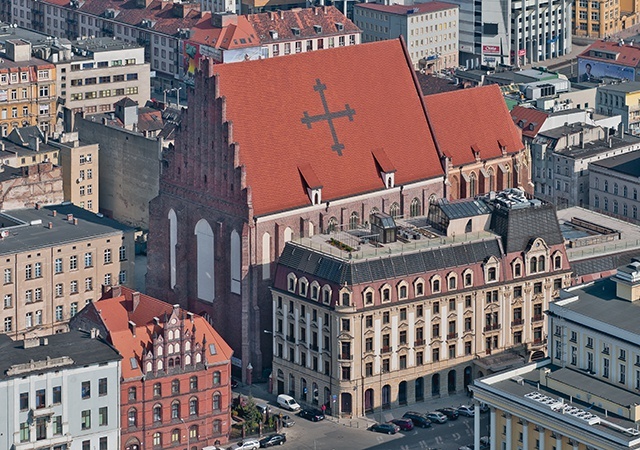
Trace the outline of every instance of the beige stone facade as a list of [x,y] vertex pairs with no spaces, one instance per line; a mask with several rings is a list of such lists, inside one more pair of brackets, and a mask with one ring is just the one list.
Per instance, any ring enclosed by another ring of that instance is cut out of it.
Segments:
[[80,207],[96,213],[99,211],[99,145],[83,143],[78,140],[78,133],[69,133],[62,136],[58,142],[49,142],[54,146],[59,148],[59,154],[60,164],[63,168],[64,201],[69,201]]
[[[302,403],[325,406],[335,416],[360,416],[370,412],[465,391],[474,378],[503,369],[504,364],[517,364],[544,355],[547,334],[543,313],[560,288],[570,284],[570,272],[561,237],[552,230],[544,239],[533,236],[509,236],[490,224],[492,214],[502,215],[506,212],[497,210],[483,215],[484,224],[473,222],[470,216],[450,221],[444,236],[434,234],[416,241],[388,244],[371,249],[369,244],[354,244],[350,255],[324,244],[329,238],[304,240],[287,244],[280,258],[274,279],[273,296],[274,356],[272,378],[274,393],[287,393]],[[549,230],[557,229],[557,219],[552,207],[545,205],[510,211],[505,220],[515,220],[529,214]],[[471,230],[457,234],[459,223],[472,223]],[[344,233],[332,237],[346,243]],[[501,239],[507,254],[499,251]]]
[[134,241],[133,230],[106,218],[102,218],[72,205],[61,204],[40,209],[27,209],[11,211],[0,214],[2,236],[2,250],[0,256],[0,272],[3,276],[0,291],[3,301],[0,317],[3,332],[14,338],[50,334],[67,330],[67,321],[87,304],[100,298],[102,284],[120,284],[132,286],[134,274]]

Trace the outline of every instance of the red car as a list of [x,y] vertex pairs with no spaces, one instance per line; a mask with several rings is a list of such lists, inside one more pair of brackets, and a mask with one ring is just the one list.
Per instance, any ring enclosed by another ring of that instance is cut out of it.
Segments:
[[414,426],[412,420],[410,419],[405,419],[399,418],[401,419],[395,419],[391,420],[392,423],[396,425],[403,431],[409,431],[413,430]]

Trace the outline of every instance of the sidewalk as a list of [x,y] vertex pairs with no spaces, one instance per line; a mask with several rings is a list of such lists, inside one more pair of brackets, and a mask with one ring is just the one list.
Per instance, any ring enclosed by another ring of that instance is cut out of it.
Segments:
[[[352,418],[341,418],[327,415],[324,419],[347,427],[366,429],[372,425],[379,422],[387,422],[392,419],[401,417],[406,411],[415,411],[423,413],[430,412],[440,408],[449,407],[456,407],[470,403],[471,399],[464,393],[457,394],[425,399],[425,401],[383,410],[382,412],[378,409],[374,413],[368,414],[364,417]],[[272,406],[276,405],[277,395],[268,392],[268,387],[266,383],[252,384],[251,391],[248,385],[243,384],[234,390],[234,395],[241,394],[249,397],[250,391],[256,403],[268,403]]]

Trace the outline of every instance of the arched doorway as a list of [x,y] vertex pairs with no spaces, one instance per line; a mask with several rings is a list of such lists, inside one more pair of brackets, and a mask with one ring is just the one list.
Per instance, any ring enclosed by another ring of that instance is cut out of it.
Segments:
[[382,389],[382,407],[385,409],[389,409],[391,405],[391,390],[390,385],[384,385]]
[[438,397],[440,394],[440,374],[437,373],[432,376],[431,385],[431,393],[432,397]]
[[398,400],[399,404],[402,405],[406,405],[407,403],[407,381],[403,381],[399,383]]
[[341,393],[341,403],[340,405],[342,414],[351,414],[352,412],[352,397],[350,393],[343,393],[345,392]]
[[277,375],[277,393],[280,394],[284,394],[284,375],[282,370],[278,368]]
[[456,391],[457,374],[455,370],[452,370],[448,372],[447,383],[448,389],[448,393],[451,394],[455,393]]
[[374,390],[370,388],[365,391],[364,398],[364,409],[366,413],[371,412],[373,412],[374,408]]
[[472,370],[471,366],[467,366],[464,370],[464,378],[463,382],[465,391],[467,391],[468,386],[471,384],[472,380]]

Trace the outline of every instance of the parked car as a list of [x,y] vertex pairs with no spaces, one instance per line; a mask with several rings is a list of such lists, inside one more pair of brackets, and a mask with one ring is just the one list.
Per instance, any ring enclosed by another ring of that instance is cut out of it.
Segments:
[[456,409],[449,407],[444,407],[446,408],[442,408],[435,410],[445,415],[449,420],[456,420],[459,416],[459,414]]
[[398,419],[394,419],[390,422],[398,426],[400,430],[405,431],[409,431],[413,430],[414,426],[414,425],[411,419],[404,419],[402,418]]
[[239,442],[231,447],[228,448],[228,450],[252,450],[259,449],[260,447],[260,443],[258,440],[254,439],[246,439],[243,441]]
[[282,419],[282,426],[285,427],[292,427],[295,423],[294,419],[291,416],[287,415],[283,415],[281,421]]
[[283,434],[272,434],[260,440],[260,447],[263,448],[269,447],[277,445],[283,445],[286,441],[286,436]]
[[459,407],[457,409],[459,415],[470,417],[474,417],[474,407],[469,405],[463,405]]
[[271,412],[271,408],[268,405],[264,404],[256,404],[256,407],[261,414],[264,415]]
[[424,415],[418,412],[410,411],[405,413],[402,417],[412,420],[413,424],[417,427],[426,428],[431,426],[431,421]]
[[446,423],[448,419],[447,418],[443,413],[439,412],[435,411],[437,412],[431,412],[426,415],[428,419],[432,422],[436,422],[437,423],[442,424]]
[[299,414],[299,416],[308,420],[315,422],[322,420],[326,417],[325,416],[321,411],[313,409],[309,409],[307,410],[301,410]]
[[394,434],[400,430],[400,428],[396,425],[392,423],[377,423],[370,427],[371,431],[389,434]]
[[280,394],[277,398],[277,404],[281,407],[288,410],[293,411],[297,411],[301,409],[300,405],[295,401],[295,399],[288,395],[284,394]]

